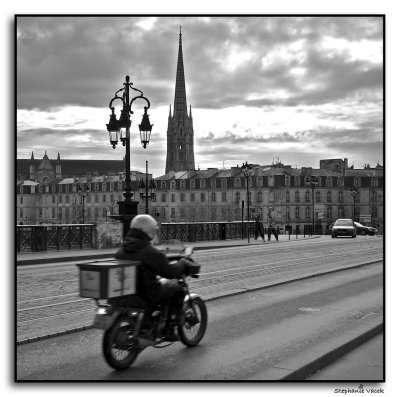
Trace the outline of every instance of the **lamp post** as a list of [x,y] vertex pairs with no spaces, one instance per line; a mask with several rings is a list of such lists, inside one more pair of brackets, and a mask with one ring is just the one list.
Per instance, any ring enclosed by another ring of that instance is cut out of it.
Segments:
[[148,162],[146,159],[146,166],[145,183],[141,178],[139,185],[139,192],[140,198],[145,200],[145,214],[149,214],[149,199],[153,200],[155,195],[156,186],[154,180],[152,179],[150,183],[150,194],[149,191],[148,170]]
[[354,186],[353,186],[350,192],[350,193],[353,198],[353,223],[355,220],[355,206],[356,200],[358,196],[358,189]]
[[312,189],[312,235],[314,235],[314,217],[315,213],[314,206],[314,190],[318,185],[318,180],[316,176],[308,176],[307,178],[306,176],[305,182],[306,186]]
[[77,191],[79,195],[81,198],[81,203],[83,204],[83,208],[82,215],[83,219],[82,223],[85,224],[85,200],[89,193],[89,187],[87,186],[82,190],[81,186],[79,184],[78,187]]
[[[143,92],[133,87],[133,85],[130,81],[130,77],[126,76],[125,81],[122,88],[116,92],[114,97],[110,102],[109,107],[112,111],[109,122],[106,126],[109,133],[110,143],[115,150],[119,138],[126,150],[125,160],[126,164],[124,200],[118,202],[119,208],[119,215],[114,217],[123,222],[124,227],[123,232],[124,237],[129,229],[129,224],[131,220],[137,213],[137,202],[132,201],[133,192],[132,194],[130,167],[130,130],[131,122],[130,115],[133,114],[132,107],[132,103],[138,99],[141,99],[147,102],[147,106],[144,106],[144,114],[139,128],[141,143],[145,149],[149,143],[152,129],[147,111],[150,107],[150,103],[148,99],[143,96]],[[120,119],[118,121],[114,111],[113,102],[118,99],[122,102],[122,107]],[[131,90],[141,93],[130,99],[130,89]],[[117,95],[122,91],[122,96]]]
[[244,175],[246,178],[246,182],[247,200],[247,231],[248,243],[250,242],[249,227],[250,214],[249,205],[249,184],[250,170],[252,167],[246,162],[245,164],[244,162],[241,168],[244,170]]

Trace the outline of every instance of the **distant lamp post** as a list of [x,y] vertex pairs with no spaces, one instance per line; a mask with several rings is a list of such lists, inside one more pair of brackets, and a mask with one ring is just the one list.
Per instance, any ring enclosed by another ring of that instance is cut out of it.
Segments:
[[[140,140],[145,149],[150,141],[150,137],[152,129],[147,111],[150,107],[150,103],[148,99],[143,96],[143,92],[133,87],[133,85],[130,81],[130,77],[126,76],[125,81],[122,88],[116,92],[109,105],[111,112],[109,123],[106,124],[109,135],[110,143],[114,149],[118,143],[119,139],[126,148],[125,163],[126,163],[125,180],[125,184],[124,201],[119,201],[119,215],[114,217],[122,221],[124,225],[123,235],[125,236],[129,228],[129,224],[131,220],[137,213],[137,202],[132,201],[133,194],[131,184],[130,161],[130,132],[131,122],[130,115],[133,114],[132,108],[132,104],[136,99],[141,99],[147,102],[147,106],[144,107],[144,112],[141,123],[139,126]],[[122,101],[122,108],[119,120],[117,120],[113,103],[117,99]],[[141,94],[130,99],[130,89]],[[117,95],[122,91],[122,96]]]
[[355,216],[355,204],[359,194],[358,189],[354,186],[353,186],[350,192],[350,193],[353,198],[353,222],[356,221]]
[[146,161],[146,169],[145,180],[144,182],[142,178],[139,183],[139,194],[141,199],[146,201],[145,202],[146,206],[145,207],[145,213],[148,214],[149,212],[149,199],[153,201],[154,200],[156,187],[155,183],[153,179],[150,182],[150,189],[149,191],[148,170],[148,161]]
[[89,193],[89,187],[84,185],[84,189],[83,190],[79,184],[78,187],[77,191],[79,195],[81,198],[81,204],[83,205],[82,216],[83,220],[82,223],[85,224],[85,200]]
[[318,185],[318,178],[315,176],[307,176],[305,180],[305,185],[310,188],[312,189],[312,235],[314,235],[314,218],[315,214],[314,203],[314,190]]
[[246,183],[247,201],[247,231],[248,243],[250,242],[249,227],[250,216],[249,201],[249,184],[250,170],[252,167],[246,162],[245,164],[244,162],[241,168],[243,169],[244,175],[246,178]]

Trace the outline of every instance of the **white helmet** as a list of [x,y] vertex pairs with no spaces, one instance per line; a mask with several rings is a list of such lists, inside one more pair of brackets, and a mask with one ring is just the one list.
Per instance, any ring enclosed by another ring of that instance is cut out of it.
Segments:
[[142,214],[135,216],[132,220],[130,224],[130,228],[134,228],[142,230],[144,232],[152,239],[157,235],[158,225],[156,220],[151,216],[147,214]]

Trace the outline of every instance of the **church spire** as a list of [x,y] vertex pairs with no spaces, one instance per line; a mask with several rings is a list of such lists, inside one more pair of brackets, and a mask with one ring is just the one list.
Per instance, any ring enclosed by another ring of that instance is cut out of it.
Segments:
[[183,60],[182,41],[182,37],[181,28],[180,26],[179,41],[178,57],[177,64],[176,80],[175,89],[174,112],[174,117],[182,118],[187,117],[187,113],[186,90],[185,84],[184,65]]

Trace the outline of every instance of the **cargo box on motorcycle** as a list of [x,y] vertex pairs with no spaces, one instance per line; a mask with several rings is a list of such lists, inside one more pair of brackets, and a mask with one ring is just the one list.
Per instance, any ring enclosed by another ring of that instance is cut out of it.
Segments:
[[121,260],[114,259],[107,261],[95,261],[87,263],[78,264],[80,275],[80,297],[98,299],[105,299],[132,294],[136,294],[137,268],[140,264],[140,261]]

